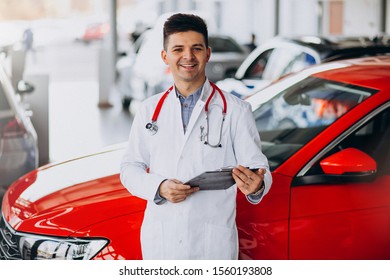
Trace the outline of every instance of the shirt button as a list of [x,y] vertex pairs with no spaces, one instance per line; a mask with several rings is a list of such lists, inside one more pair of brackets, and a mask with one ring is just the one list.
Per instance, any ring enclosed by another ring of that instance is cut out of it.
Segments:
[[185,103],[184,106],[186,109],[188,106],[188,104]]

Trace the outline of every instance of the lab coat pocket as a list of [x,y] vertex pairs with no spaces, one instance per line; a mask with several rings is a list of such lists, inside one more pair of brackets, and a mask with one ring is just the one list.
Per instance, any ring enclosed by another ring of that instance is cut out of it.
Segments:
[[[225,166],[225,159],[227,150],[226,149],[223,134],[221,137],[221,143],[222,147],[214,147],[209,145],[210,143],[206,145],[203,141],[201,145],[202,155],[202,164],[204,168],[204,169],[209,171],[218,169]],[[211,144],[213,145],[219,142],[218,138],[217,140],[213,140],[212,139]],[[211,137],[208,139],[206,140],[211,140]]]
[[205,170],[210,171],[215,170],[221,168],[225,166],[224,161],[225,163],[225,151],[221,148],[216,148],[203,144],[202,151],[202,156],[203,164],[202,164]]
[[230,152],[230,148],[227,142],[227,124],[223,122],[223,117],[220,111],[211,111],[208,117],[210,121],[205,120],[201,125],[203,129],[201,145],[203,161],[203,165],[206,170],[214,170],[225,166],[225,160],[228,152]]
[[229,228],[217,225],[211,224],[206,224],[205,228],[206,232],[205,249],[205,259],[220,259],[233,260],[237,259],[238,255],[238,249],[237,232],[235,228]]

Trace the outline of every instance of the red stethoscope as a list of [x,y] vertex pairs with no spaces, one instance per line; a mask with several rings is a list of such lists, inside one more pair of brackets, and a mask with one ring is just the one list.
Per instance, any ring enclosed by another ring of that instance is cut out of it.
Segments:
[[[205,135],[203,132],[204,127],[201,125],[201,141],[204,140],[204,144],[208,145],[212,147],[221,147],[221,143],[223,124],[224,123],[227,110],[227,103],[225,97],[220,88],[215,85],[214,83],[210,82],[212,88],[212,92],[208,98],[205,105],[206,118],[207,122],[207,132]],[[219,140],[217,144],[212,144],[208,141],[209,129],[209,105],[211,101],[215,94],[215,91],[218,91],[219,95],[220,95],[223,102],[222,115],[223,116],[221,124],[220,131]],[[153,136],[158,132],[157,120],[164,102],[166,98],[173,89],[172,85],[164,94],[160,99],[154,111],[154,113],[150,122],[146,124],[146,128],[150,131]]]

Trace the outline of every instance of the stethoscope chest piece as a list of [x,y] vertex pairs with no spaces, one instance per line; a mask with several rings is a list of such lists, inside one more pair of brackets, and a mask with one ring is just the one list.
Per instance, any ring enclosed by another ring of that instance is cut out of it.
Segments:
[[155,135],[157,133],[158,129],[158,127],[155,122],[151,122],[150,124],[150,122],[146,124],[146,129],[148,129],[150,131],[151,135]]

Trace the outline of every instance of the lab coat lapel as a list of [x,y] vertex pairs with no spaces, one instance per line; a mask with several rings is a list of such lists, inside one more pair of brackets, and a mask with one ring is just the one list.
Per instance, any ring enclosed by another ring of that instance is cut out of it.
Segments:
[[171,111],[169,115],[170,115],[170,123],[172,123],[174,135],[170,135],[178,140],[178,145],[176,150],[177,154],[176,155],[178,159],[182,153],[185,146],[191,134],[193,129],[196,129],[195,124],[204,110],[205,102],[206,104],[207,99],[211,93],[212,89],[210,84],[207,79],[203,87],[201,96],[193,110],[189,122],[187,129],[185,134],[184,134],[181,115],[181,108],[180,101],[177,97],[175,91],[174,91],[168,96],[167,100],[170,104]]

